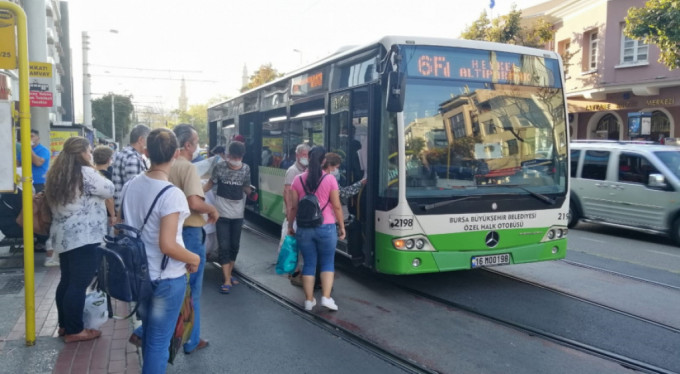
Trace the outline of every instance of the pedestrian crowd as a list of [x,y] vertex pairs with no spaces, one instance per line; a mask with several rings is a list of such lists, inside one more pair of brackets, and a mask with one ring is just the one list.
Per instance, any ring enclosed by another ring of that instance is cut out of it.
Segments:
[[[50,151],[40,144],[38,131],[31,132],[34,191],[43,193],[52,218],[49,234],[39,239],[48,251],[46,266],[60,266],[61,276],[56,293],[58,316],[58,333],[67,343],[97,339],[102,331],[85,327],[83,320],[86,293],[99,267],[98,247],[106,235],[113,235],[117,223],[144,228],[140,237],[145,247],[154,294],[139,305],[142,324],[130,336],[130,343],[142,347],[143,373],[164,373],[169,358],[168,343],[172,338],[187,286],[193,295],[194,321],[192,333],[182,348],[186,354],[208,347],[210,343],[201,337],[201,297],[206,259],[206,245],[215,247],[223,278],[218,291],[228,295],[240,282],[234,274],[247,200],[257,201],[259,195],[251,183],[251,166],[243,161],[246,154],[245,137],[238,135],[226,146],[214,147],[210,170],[202,176],[193,162],[199,159],[199,137],[195,127],[182,123],[172,129],[151,129],[144,125],[136,125],[129,134],[129,144],[116,153],[115,146],[100,145],[94,148],[86,138],[75,136],[67,139],[50,166]],[[337,241],[345,238],[345,219],[348,214],[342,202],[358,192],[365,179],[345,188],[339,188],[339,168],[343,158],[318,146],[312,147],[303,142],[290,150],[285,160],[286,174],[282,188],[284,215],[280,242],[288,235],[296,236],[299,253],[298,266],[290,277],[292,283],[303,287],[305,310],[312,310],[316,304],[314,296],[315,283],[320,283],[322,307],[335,312],[339,307],[331,296],[334,277],[334,255]],[[298,207],[308,194],[317,197],[321,218],[318,225],[298,224]]]

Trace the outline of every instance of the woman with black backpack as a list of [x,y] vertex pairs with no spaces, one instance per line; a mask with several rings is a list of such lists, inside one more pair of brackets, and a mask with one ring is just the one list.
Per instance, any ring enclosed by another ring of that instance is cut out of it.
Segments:
[[[305,310],[311,311],[316,304],[316,300],[313,294],[316,268],[319,263],[322,292],[321,305],[333,311],[339,310],[330,294],[333,286],[334,276],[334,259],[337,240],[345,237],[344,222],[337,181],[322,170],[326,152],[322,146],[314,146],[309,153],[309,165],[306,172],[295,178],[291,187],[292,202],[287,219],[289,223],[288,229],[289,235],[295,235],[297,240],[298,248],[302,254],[304,261],[302,271],[305,296]],[[293,222],[297,222],[297,233],[293,227]]]

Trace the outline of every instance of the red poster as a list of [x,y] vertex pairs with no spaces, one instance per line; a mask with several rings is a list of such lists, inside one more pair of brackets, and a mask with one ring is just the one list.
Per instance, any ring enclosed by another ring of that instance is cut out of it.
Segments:
[[30,91],[30,106],[37,107],[53,107],[53,92]]

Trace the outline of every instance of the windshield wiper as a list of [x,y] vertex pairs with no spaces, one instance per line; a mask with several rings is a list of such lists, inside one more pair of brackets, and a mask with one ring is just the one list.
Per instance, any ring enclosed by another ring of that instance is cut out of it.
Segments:
[[478,196],[469,196],[461,198],[442,201],[430,204],[420,204],[420,208],[426,211],[438,208],[456,203],[464,200],[473,199],[477,199],[480,197]]
[[514,188],[518,188],[526,192],[537,199],[550,205],[555,205],[557,201],[547,196],[530,190],[526,188],[521,185],[515,184],[509,184],[507,185],[479,185],[476,187],[497,187]]

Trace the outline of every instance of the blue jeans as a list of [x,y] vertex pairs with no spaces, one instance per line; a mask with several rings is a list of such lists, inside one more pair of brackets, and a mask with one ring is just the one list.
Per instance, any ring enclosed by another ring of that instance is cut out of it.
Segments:
[[302,275],[314,276],[316,270],[317,262],[319,262],[320,272],[334,272],[334,259],[337,242],[337,230],[335,224],[324,224],[315,228],[297,228],[296,237],[299,251],[301,252],[304,260],[304,264],[302,270]]
[[59,327],[65,328],[66,334],[77,334],[83,330],[83,313],[85,301],[85,291],[94,278],[97,269],[98,261],[98,254],[96,247],[100,244],[96,243],[76,248],[59,254],[61,275],[60,281],[57,287],[55,299],[58,313],[58,321]]
[[186,353],[194,350],[200,342],[200,300],[202,292],[204,270],[206,261],[206,251],[203,242],[203,231],[201,227],[184,227],[182,233],[185,246],[188,250],[196,254],[200,257],[200,263],[197,272],[191,274],[189,280],[192,294],[194,310],[194,323],[192,333],[189,339],[186,343],[183,348]]
[[142,374],[162,374],[166,372],[169,356],[169,348],[170,340],[173,335],[185,294],[186,286],[186,277],[182,276],[177,278],[160,280],[153,282],[154,293],[152,298],[140,307],[142,318],[142,324],[143,334],[137,334],[143,337],[143,363]]

